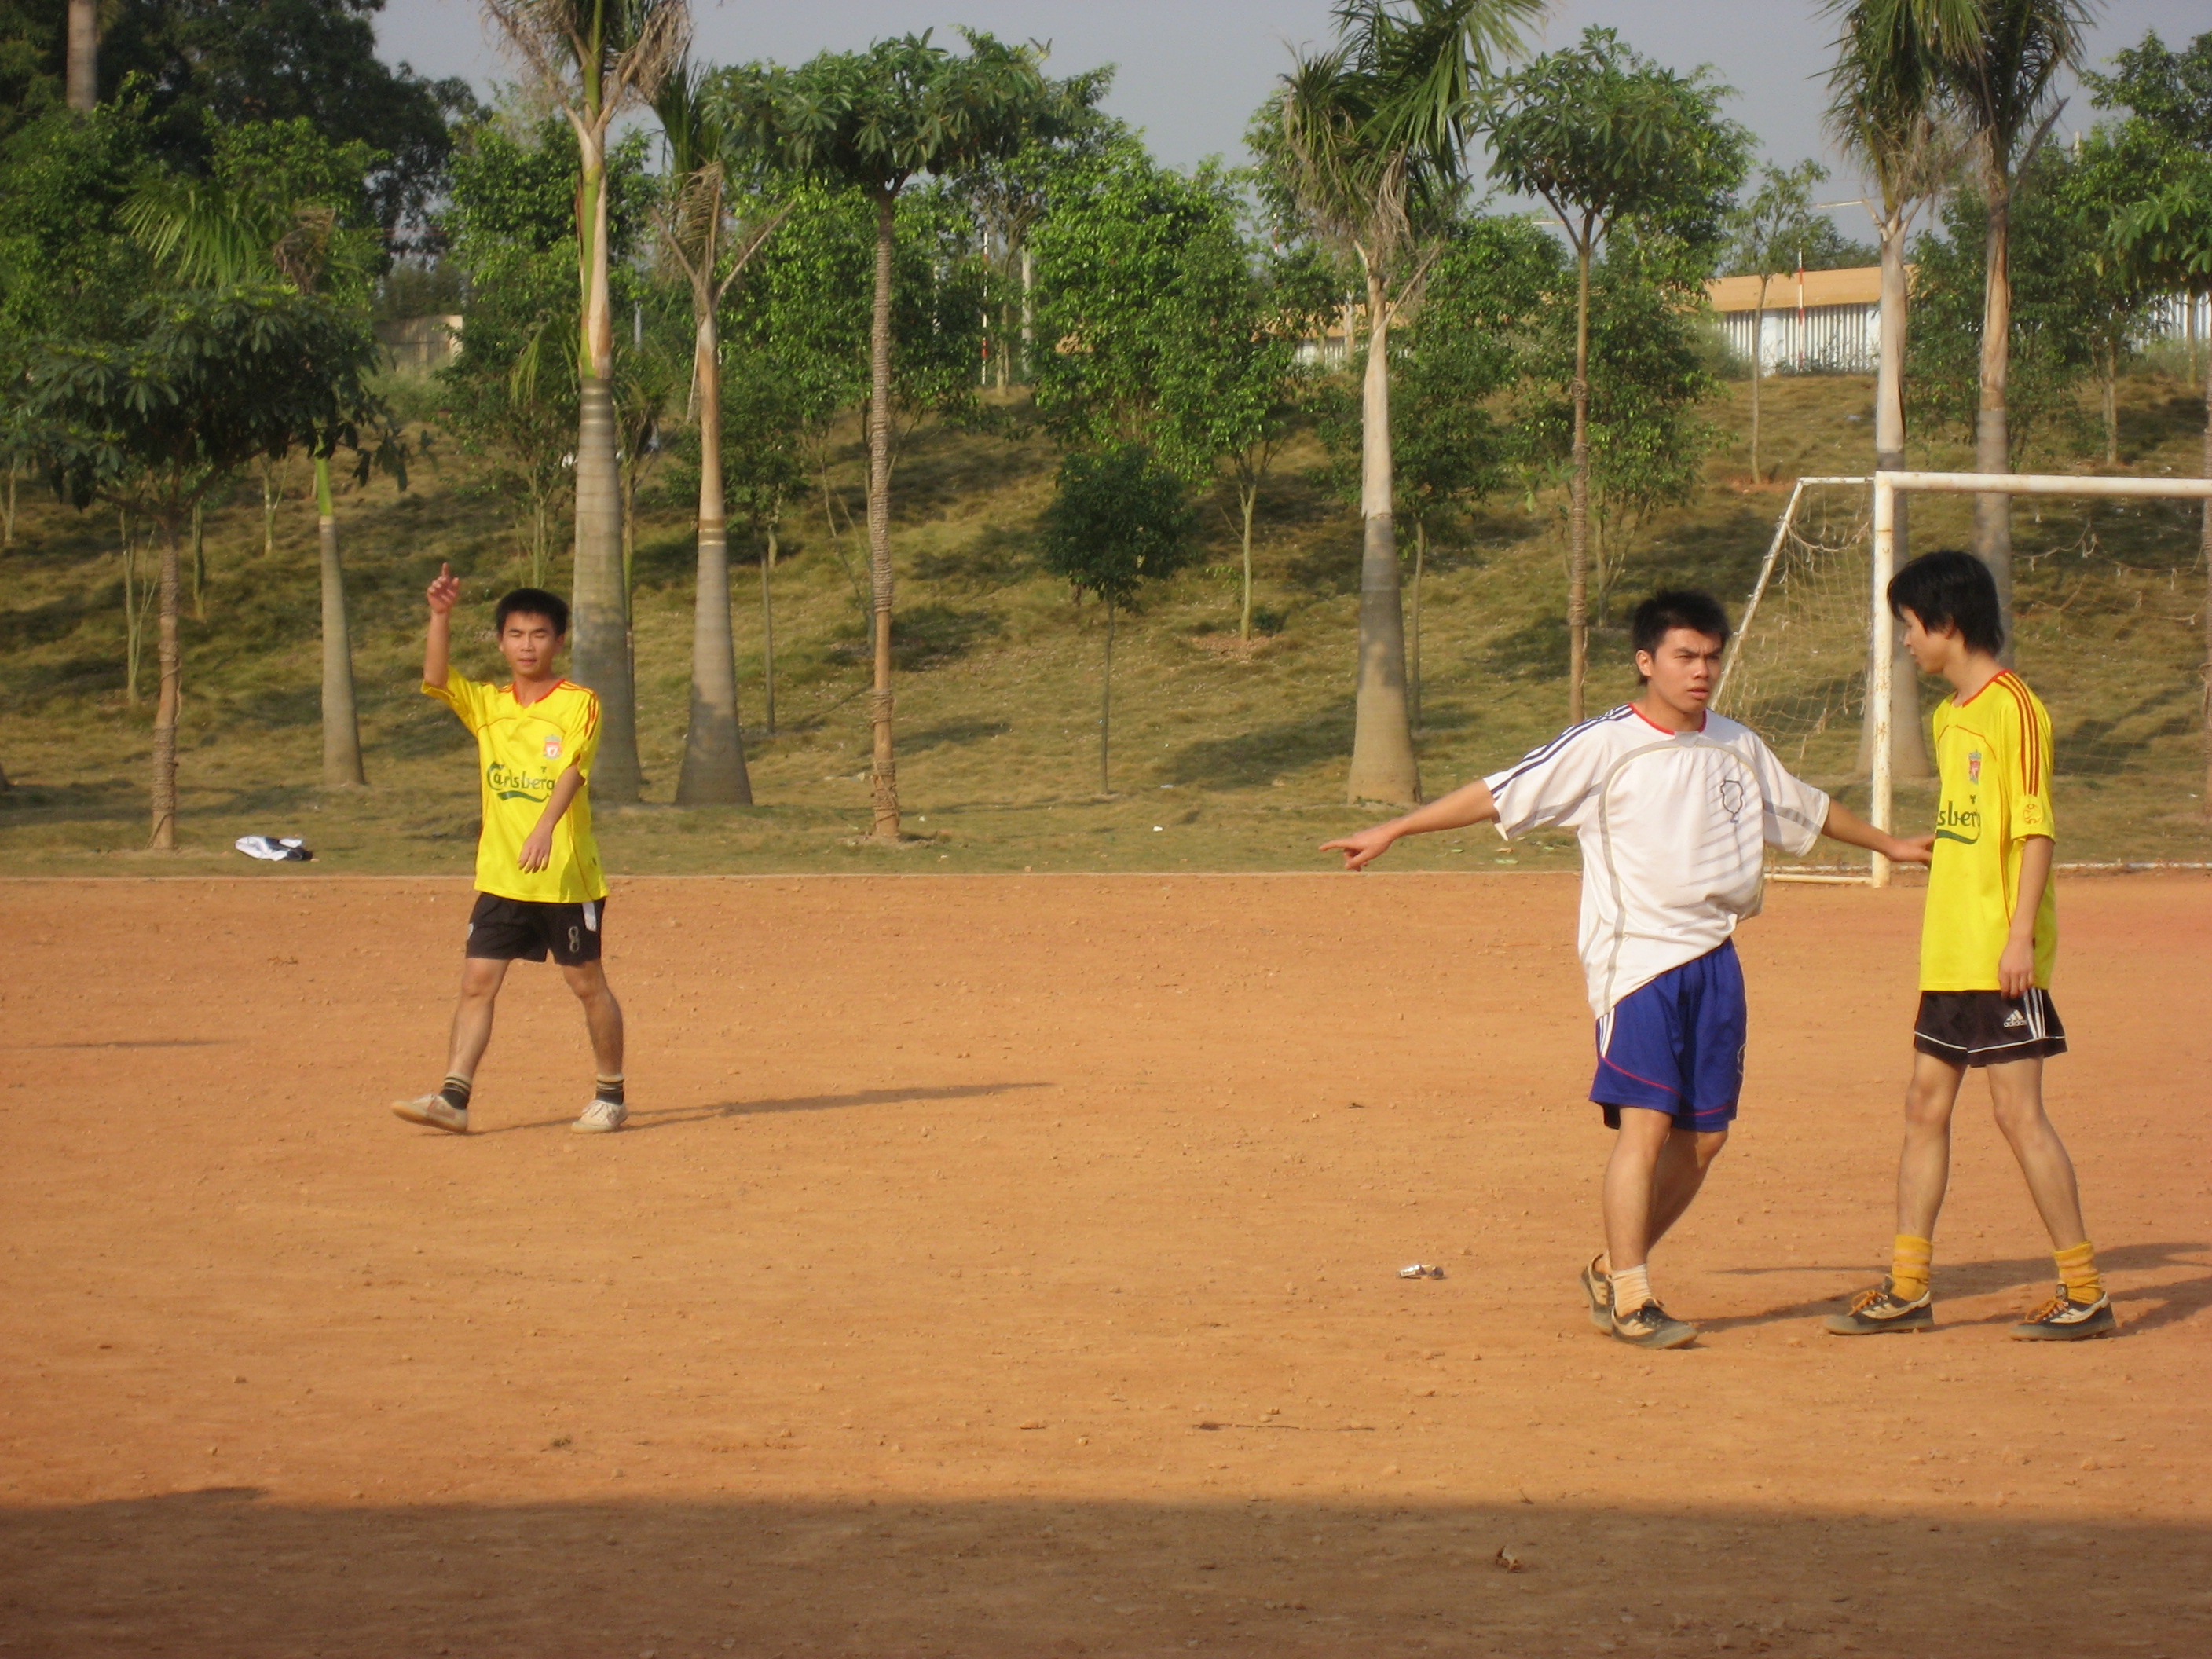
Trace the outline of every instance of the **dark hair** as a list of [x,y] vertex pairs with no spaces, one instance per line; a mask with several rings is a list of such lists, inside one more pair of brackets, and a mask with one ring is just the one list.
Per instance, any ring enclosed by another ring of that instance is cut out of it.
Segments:
[[1632,617],[1631,631],[1633,651],[1655,653],[1668,633],[1680,628],[1715,639],[1725,645],[1732,632],[1722,604],[1707,593],[1693,590],[1662,589],[1638,605]]
[[498,601],[495,609],[495,633],[502,633],[508,620],[517,614],[543,617],[551,624],[556,637],[565,638],[569,628],[569,605],[558,596],[532,586],[511,590]]
[[1957,550],[1942,550],[1911,559],[1891,580],[1887,594],[1891,611],[1902,620],[1904,611],[1910,611],[1927,630],[1936,633],[1955,626],[1967,647],[1995,655],[2002,651],[2003,639],[1999,600],[1995,581],[1988,568],[1976,556]]

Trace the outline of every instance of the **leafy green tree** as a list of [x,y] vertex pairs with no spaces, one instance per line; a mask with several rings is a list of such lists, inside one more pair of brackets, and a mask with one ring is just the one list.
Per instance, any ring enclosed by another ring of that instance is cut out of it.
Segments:
[[[216,133],[213,173],[204,179],[165,175],[148,180],[124,211],[125,222],[189,288],[228,289],[248,280],[276,281],[303,295],[328,294],[365,339],[374,340],[368,320],[369,273],[377,254],[377,234],[360,222],[363,181],[378,157],[365,143],[333,144],[304,118],[286,122],[244,124]],[[367,782],[361,747],[346,594],[327,448],[310,447],[318,517],[322,659],[323,781],[327,787],[363,787]],[[199,550],[198,502],[194,503],[195,556]],[[387,446],[381,452],[395,465],[396,452]]]
[[603,724],[593,794],[602,801],[635,801],[641,788],[628,600],[623,570],[622,488],[615,398],[609,133],[623,110],[649,100],[688,48],[691,18],[685,0],[483,0],[489,15],[574,132],[578,157],[574,199],[580,306],[575,356],[579,416],[575,449],[573,673],[600,697]]
[[1598,249],[1618,225],[1632,224],[1687,246],[1717,251],[1735,189],[1743,176],[1750,135],[1718,112],[1723,91],[1701,70],[1686,78],[1644,58],[1608,30],[1591,28],[1576,46],[1547,53],[1505,79],[1484,119],[1493,160],[1491,174],[1516,191],[1541,198],[1558,217],[1575,256],[1577,281],[1575,338],[1569,390],[1573,428],[1570,450],[1570,720],[1583,718],[1590,570],[1591,280]]
[[788,504],[805,493],[809,481],[804,451],[805,413],[794,380],[772,356],[763,353],[742,356],[723,382],[723,431],[726,451],[726,489],[728,506],[741,519],[758,547],[763,670],[763,728],[769,738],[775,736],[775,632],[772,587],[780,548],[781,523]]
[[1112,662],[1117,612],[1131,605],[1146,583],[1173,575],[1189,563],[1194,547],[1195,515],[1185,479],[1140,443],[1127,442],[1103,449],[1078,449],[1066,455],[1059,471],[1058,493],[1045,518],[1042,550],[1045,567],[1082,592],[1094,593],[1105,606],[1106,627],[1098,738],[1101,792],[1111,793],[1109,765]]
[[1421,794],[1407,710],[1404,621],[1395,533],[1389,397],[1389,331],[1418,290],[1462,189],[1460,159],[1477,92],[1499,58],[1520,47],[1523,29],[1542,14],[1534,0],[1417,0],[1408,8],[1384,0],[1344,0],[1334,9],[1340,33],[1334,47],[1297,58],[1273,106],[1279,132],[1261,136],[1261,162],[1313,237],[1362,274],[1367,334],[1362,397],[1362,561],[1358,677],[1348,798],[1411,804]]
[[[2063,106],[2057,88],[2063,74],[2077,67],[2092,8],[2083,0],[1979,0],[1973,26],[1955,34],[1938,59],[1939,84],[1946,105],[1970,136],[1972,161],[1982,208],[1984,295],[1975,434],[1977,470],[1989,474],[2010,471],[2014,447],[2009,430],[2008,387],[2014,301],[2010,242],[2014,194]],[[1992,495],[1976,497],[1973,550],[1990,568],[1997,585],[2005,637],[2004,659],[2011,661],[2013,580],[2008,495]],[[1959,0],[1912,0],[1926,9]]]
[[53,340],[35,352],[30,374],[32,410],[49,432],[47,460],[65,494],[81,506],[100,498],[154,523],[161,538],[157,644],[161,682],[153,736],[151,846],[167,851],[176,847],[178,733],[182,670],[179,615],[180,541],[196,506],[254,456],[302,446],[325,454],[341,445],[359,448],[360,430],[377,412],[366,382],[375,362],[374,340],[330,299],[269,283],[151,298],[132,311],[119,343]]
[[1728,260],[1732,274],[1755,276],[1759,283],[1750,371],[1749,459],[1753,483],[1764,482],[1760,455],[1760,386],[1765,372],[1764,362],[1764,324],[1770,282],[1790,270],[1807,244],[1830,222],[1814,206],[1814,186],[1827,179],[1827,168],[1809,159],[1788,170],[1767,164],[1759,168],[1758,190],[1737,212]]
[[969,30],[965,58],[933,46],[927,34],[878,41],[864,52],[823,53],[774,82],[777,124],[792,137],[797,163],[815,178],[864,191],[874,210],[874,264],[870,330],[868,530],[873,627],[874,681],[871,702],[873,808],[871,840],[895,843],[902,837],[892,726],[891,621],[894,588],[890,545],[895,275],[900,198],[923,175],[957,176],[994,158],[1011,157],[1066,113],[1038,67],[1036,48],[1006,46],[988,34]]

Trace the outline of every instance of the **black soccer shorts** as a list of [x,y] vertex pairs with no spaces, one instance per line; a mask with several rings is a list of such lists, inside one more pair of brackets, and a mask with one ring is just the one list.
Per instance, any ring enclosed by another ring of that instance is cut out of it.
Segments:
[[465,957],[477,959],[545,961],[550,953],[556,963],[570,968],[601,959],[605,899],[570,903],[521,901],[480,892],[471,914],[466,939]]
[[2064,1029],[2047,989],[2032,988],[2021,998],[2007,998],[1996,990],[1923,991],[1914,1031],[1915,1050],[1959,1066],[1975,1067],[2025,1059],[2050,1057],[2067,1051]]

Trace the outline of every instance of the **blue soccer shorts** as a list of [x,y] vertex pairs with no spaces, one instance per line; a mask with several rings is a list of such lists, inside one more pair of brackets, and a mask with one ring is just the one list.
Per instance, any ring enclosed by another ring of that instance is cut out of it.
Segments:
[[1747,1021],[1743,979],[1732,940],[1656,977],[1631,994],[1596,1023],[1597,1067],[1589,1097],[1602,1107],[1607,1127],[1619,1128],[1620,1107],[1643,1108],[1667,1113],[1675,1128],[1709,1132],[1726,1129],[1735,1119],[1742,1082]]

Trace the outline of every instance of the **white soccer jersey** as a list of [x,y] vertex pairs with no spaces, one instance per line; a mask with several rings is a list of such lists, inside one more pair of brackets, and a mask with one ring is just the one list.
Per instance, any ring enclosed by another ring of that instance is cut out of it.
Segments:
[[1655,725],[1627,704],[1571,729],[1486,780],[1508,838],[1542,826],[1571,826],[1577,834],[1583,864],[1578,943],[1593,1010],[1601,1018],[1621,1000],[1656,977],[1718,946],[1761,904],[1765,843],[1802,854],[1815,842],[1827,814],[1828,797],[1788,773],[1763,740],[1743,725],[1709,713],[1700,732],[1674,733]]

